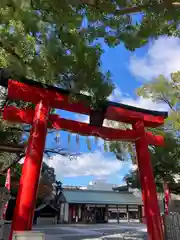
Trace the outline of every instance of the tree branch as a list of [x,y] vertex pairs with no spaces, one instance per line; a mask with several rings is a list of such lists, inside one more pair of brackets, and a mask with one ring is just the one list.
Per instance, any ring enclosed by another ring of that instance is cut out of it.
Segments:
[[[10,54],[15,57],[22,62],[22,58],[12,49],[11,49],[4,45],[2,41],[0,41],[0,47],[4,49],[4,50]],[[25,64],[27,63],[23,61],[24,65]]]
[[[17,158],[9,165],[4,169],[1,170],[0,173],[1,174],[5,173],[7,170],[16,164],[24,157],[25,157],[25,145],[20,145],[10,144],[12,145],[4,144],[0,144],[0,152],[4,152],[15,153],[19,154]],[[46,154],[49,158],[51,155],[52,154],[58,154],[65,157],[69,157],[71,159],[73,157],[75,157],[81,154],[77,153],[73,153],[65,152],[65,149],[63,148],[52,148],[50,149],[44,149],[44,154]]]
[[[151,6],[148,4],[144,5],[133,6],[125,8],[124,8],[117,10],[115,10],[114,14],[120,15],[136,13],[142,12],[147,8]],[[94,7],[102,11],[108,11],[108,9],[110,9],[108,4],[100,4],[98,0],[79,0],[79,3],[84,4],[86,4],[92,7]],[[169,7],[171,6],[176,8],[180,8],[180,3],[178,2],[176,2],[168,1],[167,0],[161,3],[157,4],[157,7]]]
[[1,40],[0,43],[0,47],[4,49],[5,51],[13,56],[21,62],[24,66],[25,67],[29,66],[29,63],[26,61],[20,56],[14,51],[16,50],[13,50],[13,49],[6,46],[5,45]]
[[[22,129],[18,127],[9,127],[10,131],[11,130],[22,132],[26,132],[29,133],[31,129],[29,128],[30,129],[24,128],[22,128]],[[55,132],[56,131],[58,130],[49,130],[49,128],[47,134],[50,134]]]
[[20,153],[24,152],[25,145],[21,144],[17,145],[19,144],[0,144],[0,152],[4,152],[15,153]]
[[45,148],[44,153],[48,155],[49,153],[60,154],[61,153],[62,156],[65,156],[66,153],[62,153],[60,152],[65,150],[66,149],[61,148],[59,149],[46,149]]
[[1,169],[0,174],[2,174],[6,173],[8,169],[12,167],[20,161],[25,155],[25,153],[20,154],[9,166],[8,166],[2,170]]
[[52,156],[49,154],[58,154],[65,157],[74,157],[80,155],[80,153],[73,153],[65,152],[65,149],[61,148],[59,149],[53,148],[55,149],[45,149],[44,152],[48,157]]
[[175,110],[173,106],[169,100],[163,95],[163,97],[159,99],[161,101],[167,104],[172,111],[176,111]]

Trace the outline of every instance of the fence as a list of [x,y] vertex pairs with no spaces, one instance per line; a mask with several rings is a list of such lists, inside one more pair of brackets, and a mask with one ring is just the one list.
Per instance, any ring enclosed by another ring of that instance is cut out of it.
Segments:
[[165,240],[179,240],[180,238],[180,213],[173,212],[175,213],[171,213],[167,216],[164,216],[164,226],[165,228],[164,227],[165,235]]

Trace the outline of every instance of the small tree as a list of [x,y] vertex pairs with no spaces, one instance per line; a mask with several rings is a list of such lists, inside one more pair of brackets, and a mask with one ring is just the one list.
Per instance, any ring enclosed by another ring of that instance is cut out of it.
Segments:
[[[164,148],[160,147],[151,147],[150,150],[151,155],[152,165],[154,172],[155,181],[158,189],[158,191],[163,191],[163,184],[164,182],[168,183],[170,190],[176,193],[179,193],[179,189],[178,185],[180,184],[176,182],[177,175],[178,176],[180,176],[180,144],[179,139],[175,137],[170,133],[166,133],[165,138],[165,144]],[[139,174],[138,169],[134,171],[131,171],[126,177],[125,175],[125,180],[129,186],[130,185],[133,188],[140,188]]]
[[175,136],[178,136],[180,127],[180,100],[179,102],[180,96],[180,73],[179,71],[175,73],[172,73],[170,79],[167,78],[162,75],[161,75],[153,80],[143,85],[138,89],[137,90],[138,95],[144,97],[144,98],[148,98],[150,97],[154,102],[158,103],[162,103],[166,105],[169,110],[169,116],[166,121],[165,126],[165,130],[172,132],[170,133],[178,134]]

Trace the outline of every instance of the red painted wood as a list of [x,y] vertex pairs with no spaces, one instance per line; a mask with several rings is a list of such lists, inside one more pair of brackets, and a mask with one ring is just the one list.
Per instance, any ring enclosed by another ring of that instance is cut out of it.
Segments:
[[145,126],[148,127],[153,127],[153,128],[161,125],[164,124],[164,118],[161,116],[155,116],[138,112],[133,111],[126,109],[119,108],[119,107],[112,106],[108,108],[105,117],[106,119],[117,121],[131,124],[135,123],[139,120],[141,120],[143,121]]
[[146,132],[146,135],[147,141],[149,145],[160,146],[164,146],[165,142],[164,141],[164,137],[160,135],[154,135],[150,132]]
[[[38,185],[43,153],[45,142],[47,127],[66,130],[78,133],[84,135],[89,135],[98,136],[110,140],[135,141],[141,181],[142,193],[144,204],[148,230],[149,239],[154,240],[163,240],[163,234],[160,213],[158,205],[156,190],[156,186],[154,181],[153,172],[150,160],[150,155],[148,149],[148,144],[161,145],[163,144],[163,138],[160,136],[154,136],[150,133],[145,133],[145,126],[154,127],[158,126],[164,123],[164,117],[155,116],[114,106],[109,106],[106,112],[105,118],[123,122],[133,124],[133,130],[120,130],[103,127],[95,127],[87,124],[61,118],[57,115],[50,115],[48,119],[49,107],[42,103],[48,99],[49,105],[54,108],[58,108],[73,112],[89,115],[91,109],[81,102],[71,103],[68,96],[53,90],[39,88],[31,85],[31,86],[12,80],[8,81],[8,98],[16,100],[21,100],[37,104],[34,112],[32,109],[19,109],[11,107],[6,107],[4,111],[4,119],[19,122],[30,124],[32,125],[32,129],[28,146],[18,193],[17,201],[11,231],[10,239],[12,239],[12,234],[14,230],[30,230],[32,226],[32,222]],[[49,121],[51,125],[48,126],[47,121]]]
[[[110,140],[117,140],[134,141],[138,138],[137,137],[136,133],[132,130],[123,130],[115,129],[104,127],[96,127],[88,125],[88,124],[76,121],[64,119],[59,116],[54,114],[49,116],[49,119],[50,125],[47,127],[52,128],[59,130],[65,130],[69,131],[83,135],[87,135],[98,136],[105,139]],[[32,124],[33,120],[34,112],[34,110],[30,108],[24,109],[19,109],[15,107],[11,106],[5,107],[2,117],[6,120],[15,122],[19,122],[28,124]],[[154,136],[152,133],[148,132],[146,133],[147,137],[148,144],[160,146],[164,144],[164,138],[161,136]]]
[[151,162],[150,155],[148,148],[148,144],[145,130],[144,125],[142,121],[136,123],[133,127],[139,136],[139,138],[136,142],[136,149],[138,160],[138,166],[140,174],[141,187],[142,191],[142,197],[144,205],[145,214],[147,226],[148,234],[148,239],[151,240],[164,240],[163,234],[163,230],[162,225],[160,213],[158,202],[156,189],[156,185],[154,179],[152,166]]
[[33,123],[34,111],[33,109],[29,108],[24,108],[20,109],[13,106],[5,106],[4,108],[3,115],[3,119],[9,121],[18,123],[17,122],[28,124],[32,124]]
[[[80,102],[74,102],[70,101],[68,96],[64,94],[60,94],[53,90],[44,89],[18,82],[15,80],[10,80],[8,84],[8,98],[16,100],[22,100],[26,102],[31,102],[35,104],[39,102],[40,100],[44,100],[49,99],[50,105],[53,108],[61,109],[76,113],[85,114],[89,115],[90,109],[84,104]],[[106,113],[105,118],[110,120],[119,121],[127,123],[134,123],[139,120],[143,120],[145,126],[150,127],[156,127],[162,125],[164,122],[164,117],[160,116],[155,116],[134,111],[125,109],[118,107],[113,106],[109,106]]]
[[64,95],[56,92],[52,90],[44,89],[18,82],[15,80],[10,80],[8,83],[8,97],[11,99],[17,100],[21,100],[26,102],[30,102],[35,104],[39,102],[40,100],[44,100],[48,99],[51,107],[79,113],[84,114],[88,114],[90,113],[90,109],[83,104],[79,103],[71,102],[68,95]]
[[41,101],[40,103],[36,105],[33,120],[32,128],[29,140],[28,148],[27,149],[22,171],[21,179],[20,180],[20,184],[16,201],[16,205],[13,217],[11,228],[11,232],[9,240],[11,240],[14,231],[24,231],[31,230],[32,226],[32,222],[34,213],[34,209],[36,204],[36,199],[39,182],[39,179],[41,170],[42,160],[44,149],[47,130],[47,122],[49,111],[49,107]]
[[71,132],[89,136],[87,135],[96,136],[106,140],[117,140],[130,141],[134,141],[137,139],[135,131],[129,130],[118,130],[110,128],[104,127],[96,127],[88,125],[88,124],[76,121],[64,119],[59,117],[58,115],[51,115],[49,119],[49,120],[52,124],[53,128],[61,130],[67,130]]

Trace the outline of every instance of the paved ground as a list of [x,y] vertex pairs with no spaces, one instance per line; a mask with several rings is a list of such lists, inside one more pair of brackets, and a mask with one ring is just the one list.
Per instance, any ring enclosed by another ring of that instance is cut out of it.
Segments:
[[80,225],[61,225],[41,226],[43,227],[37,226],[33,230],[44,232],[46,235],[46,240],[107,240],[146,240],[147,238],[147,234],[145,225],[141,224],[132,223],[126,224],[122,223],[120,224],[107,224],[85,225],[82,224]]

